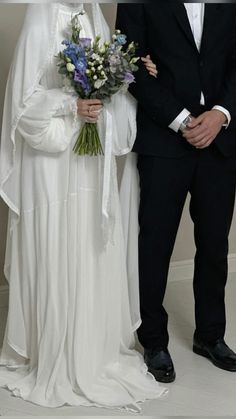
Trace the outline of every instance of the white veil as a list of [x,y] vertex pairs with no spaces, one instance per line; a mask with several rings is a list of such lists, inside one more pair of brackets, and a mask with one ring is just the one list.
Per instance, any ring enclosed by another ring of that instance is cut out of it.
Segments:
[[[52,57],[58,13],[60,4],[56,3],[48,4],[42,3],[38,4],[29,4],[23,27],[15,52],[8,79],[5,99],[1,140],[0,165],[0,195],[12,211],[16,221],[20,219],[21,209],[21,198],[20,185],[22,142],[17,137],[17,125],[27,106],[27,102],[36,89],[45,70]],[[129,279],[129,288],[131,313],[134,329],[140,324],[138,282],[138,263],[137,236],[138,232],[137,215],[137,201],[138,193],[137,180],[134,173],[135,169],[134,157],[130,155],[127,159],[121,191],[122,200],[122,214],[124,218],[124,234],[127,256],[127,268]],[[118,95],[112,99],[112,106],[106,112],[107,122],[110,127],[107,131],[107,146],[105,150],[105,155],[111,154],[122,155],[128,153],[132,148],[136,135],[136,105],[133,98],[129,94],[125,95]],[[103,41],[110,39],[110,31],[98,4],[85,4],[84,6],[94,27],[96,34],[100,34]],[[105,180],[111,177],[110,162],[108,158],[105,167],[108,173],[104,173],[104,206],[108,205],[110,184]],[[112,137],[112,144],[109,143],[109,133]]]
[[[16,131],[17,125],[27,106],[27,101],[31,96],[35,90],[44,72],[45,68],[50,61],[52,55],[59,4],[32,4],[28,6],[24,23],[20,37],[17,44],[7,83],[4,109],[1,142],[0,167],[0,193],[3,198],[9,207],[18,215],[20,214],[20,198],[19,193],[13,185],[17,185],[17,177],[19,173],[19,162],[16,160],[20,153],[16,139]],[[98,4],[87,5],[88,12],[91,18],[96,32],[100,34],[104,40],[109,40],[109,29],[102,14]]]

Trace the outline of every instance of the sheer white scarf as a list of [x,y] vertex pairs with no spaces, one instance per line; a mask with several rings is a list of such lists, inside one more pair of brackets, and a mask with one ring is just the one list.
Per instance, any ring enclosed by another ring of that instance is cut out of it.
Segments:
[[[1,145],[0,166],[0,191],[1,195],[8,205],[16,214],[20,215],[20,196],[13,186],[15,184],[14,177],[17,176],[17,147],[15,134],[17,125],[27,106],[27,101],[34,92],[44,72],[45,68],[52,58],[55,33],[59,4],[32,4],[28,7],[23,28],[16,49],[10,71],[7,84],[3,118]],[[115,154],[125,154],[131,149],[135,138],[135,122],[130,130],[127,126],[124,130],[124,125],[127,120],[127,114],[123,112],[118,99],[118,103],[113,103],[116,112],[118,105],[119,118],[123,123],[119,124],[118,137],[115,134],[112,148]],[[100,34],[103,40],[109,40],[110,36],[109,29],[98,4],[85,5],[96,33]],[[135,116],[135,105],[130,98],[129,108],[130,112]]]

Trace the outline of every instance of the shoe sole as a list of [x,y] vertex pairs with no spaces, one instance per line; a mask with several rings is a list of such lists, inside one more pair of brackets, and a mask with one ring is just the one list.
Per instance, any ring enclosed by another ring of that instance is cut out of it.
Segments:
[[212,362],[215,366],[223,370],[230,372],[236,372],[236,368],[228,368],[226,367],[221,363],[213,358],[206,350],[198,348],[199,347],[193,346],[193,352],[196,354],[206,358]]
[[175,381],[176,377],[176,373],[175,373],[170,377],[159,377],[156,371],[157,370],[151,369],[153,368],[148,368],[148,370],[154,377],[156,381],[163,383],[171,383]]

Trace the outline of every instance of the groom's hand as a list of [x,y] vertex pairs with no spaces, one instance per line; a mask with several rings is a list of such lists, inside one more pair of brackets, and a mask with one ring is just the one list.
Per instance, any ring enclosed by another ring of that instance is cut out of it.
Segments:
[[220,131],[223,125],[226,121],[226,117],[224,113],[218,110],[214,109],[213,110],[205,112],[196,118],[195,118],[188,124],[188,128],[183,132],[183,137],[192,145],[197,148],[202,149],[207,147],[213,142]]

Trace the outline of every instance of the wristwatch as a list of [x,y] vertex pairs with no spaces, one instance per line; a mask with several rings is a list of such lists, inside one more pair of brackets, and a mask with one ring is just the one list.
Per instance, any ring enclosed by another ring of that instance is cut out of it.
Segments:
[[184,119],[184,120],[181,124],[179,129],[181,132],[182,134],[183,132],[187,127],[187,126],[192,120],[192,118],[190,114]]

